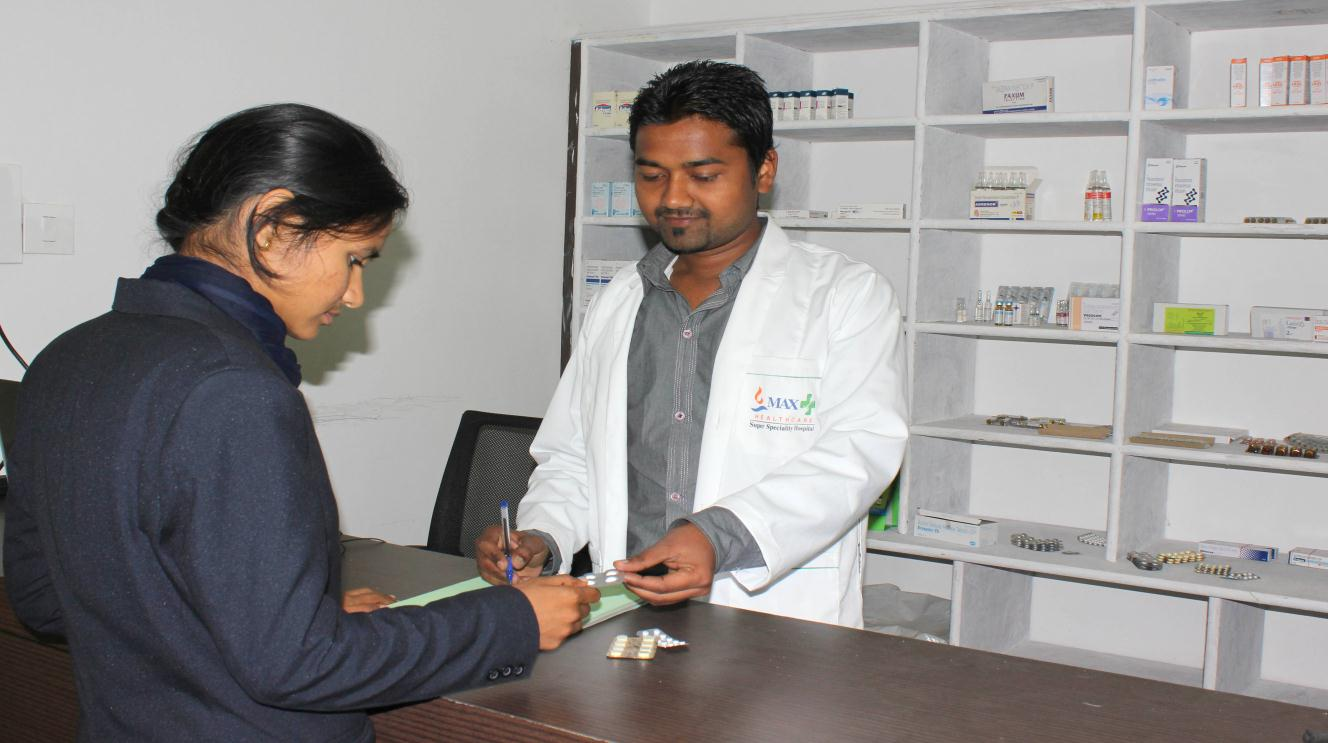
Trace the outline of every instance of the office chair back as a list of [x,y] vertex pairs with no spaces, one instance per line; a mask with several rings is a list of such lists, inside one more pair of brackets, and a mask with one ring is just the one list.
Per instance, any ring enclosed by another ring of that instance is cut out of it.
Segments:
[[541,422],[538,418],[472,411],[464,412],[446,465],[436,501],[426,546],[433,551],[474,558],[474,541],[486,527],[499,521],[499,503],[508,500],[514,530],[520,502],[535,464],[529,453],[529,447]]

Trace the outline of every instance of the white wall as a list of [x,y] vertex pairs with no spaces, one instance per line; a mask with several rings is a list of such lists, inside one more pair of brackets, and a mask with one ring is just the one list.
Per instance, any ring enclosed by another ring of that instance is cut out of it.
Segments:
[[[295,344],[307,375],[305,385],[340,501],[345,531],[421,543],[458,416],[469,407],[541,416],[557,379],[558,365],[569,40],[581,32],[646,25],[646,0],[505,0],[497,2],[306,0],[213,2],[30,0],[0,4],[0,27],[8,31],[0,50],[0,161],[23,166],[25,201],[71,203],[78,209],[75,256],[27,256],[21,265],[0,264],[0,324],[29,359],[62,330],[108,309],[116,276],[136,276],[164,248],[155,237],[152,220],[178,148],[195,133],[229,112],[260,103],[291,100],[325,107],[376,132],[395,153],[415,203],[404,225],[366,277],[370,299],[366,309],[345,315],[312,344]],[[0,378],[19,378],[21,368],[1,353]]]

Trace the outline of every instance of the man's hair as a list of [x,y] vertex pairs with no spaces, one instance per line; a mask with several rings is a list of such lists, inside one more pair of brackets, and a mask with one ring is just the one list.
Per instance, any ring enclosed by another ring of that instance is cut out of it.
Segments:
[[639,91],[630,116],[629,141],[635,153],[637,135],[641,126],[672,123],[691,116],[697,116],[723,124],[732,131],[736,142],[746,150],[753,178],[773,146],[772,119],[768,93],[761,77],[751,69],[737,64],[702,60],[682,63],[654,77]]

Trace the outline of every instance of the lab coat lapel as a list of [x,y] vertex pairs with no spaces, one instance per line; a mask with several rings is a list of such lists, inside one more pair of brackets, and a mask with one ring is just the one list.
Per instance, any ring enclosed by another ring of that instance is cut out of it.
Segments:
[[784,278],[790,249],[787,235],[771,220],[763,215],[766,224],[756,257],[743,281],[729,319],[715,360],[695,492],[694,509],[699,510],[709,506],[726,494],[720,492],[726,457],[737,420],[730,402],[746,394],[745,377],[750,361],[757,353],[772,307]]

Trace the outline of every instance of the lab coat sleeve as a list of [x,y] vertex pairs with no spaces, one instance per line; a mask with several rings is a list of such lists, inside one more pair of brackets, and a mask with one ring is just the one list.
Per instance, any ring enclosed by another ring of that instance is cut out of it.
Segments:
[[830,294],[827,319],[831,327],[820,387],[818,434],[812,445],[753,484],[718,500],[715,505],[733,511],[752,533],[765,559],[765,566],[732,572],[732,576],[748,591],[758,591],[824,551],[862,521],[868,508],[898,471],[908,436],[901,320],[898,304],[890,283],[874,271],[861,271],[840,282]]
[[492,669],[532,664],[538,651],[538,624],[530,604],[519,591],[503,585],[427,605],[348,615],[340,606],[340,588],[331,581],[327,521],[331,504],[323,459],[303,399],[284,380],[270,373],[243,370],[218,372],[200,381],[176,414],[161,454],[165,475],[147,524],[158,533],[163,562],[185,599],[207,629],[228,671],[255,701],[274,706],[313,711],[337,711],[413,701],[484,683]]
[[557,572],[568,572],[574,554],[589,541],[590,505],[589,473],[582,404],[586,364],[586,333],[585,328],[566,367],[531,447],[531,454],[537,465],[528,483],[528,491],[519,504],[518,528],[522,530],[538,530],[552,537],[562,560]]

